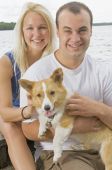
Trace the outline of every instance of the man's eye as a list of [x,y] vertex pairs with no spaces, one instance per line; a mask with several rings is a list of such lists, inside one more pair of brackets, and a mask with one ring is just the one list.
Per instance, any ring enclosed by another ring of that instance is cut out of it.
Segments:
[[83,33],[87,32],[87,29],[81,29],[80,28],[79,33]]
[[64,30],[64,32],[69,33],[71,33],[71,30]]

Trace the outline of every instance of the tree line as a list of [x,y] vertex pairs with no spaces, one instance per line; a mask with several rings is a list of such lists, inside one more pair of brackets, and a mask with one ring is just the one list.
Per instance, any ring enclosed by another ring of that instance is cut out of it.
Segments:
[[[11,23],[5,22],[0,22],[0,30],[13,30],[15,26],[16,23],[14,22],[9,22]],[[108,22],[110,23],[93,23],[93,26],[101,26],[108,25],[112,25],[112,22]]]
[[5,22],[0,22],[0,30],[13,30],[15,26],[16,23],[12,22],[9,23]]
[[112,22],[105,22],[101,23],[93,23],[93,26],[101,26],[112,25]]

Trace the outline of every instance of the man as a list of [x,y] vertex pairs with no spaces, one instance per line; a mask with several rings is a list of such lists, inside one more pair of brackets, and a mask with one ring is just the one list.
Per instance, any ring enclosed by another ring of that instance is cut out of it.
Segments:
[[[68,100],[66,108],[71,111],[67,114],[74,115],[78,115],[82,116],[76,121],[74,126],[73,133],[79,132],[79,133],[91,131],[96,131],[100,129],[102,122],[112,129],[112,75],[110,66],[103,63],[95,60],[85,53],[89,45],[92,32],[92,23],[93,19],[92,14],[89,8],[85,5],[79,2],[74,1],[66,4],[59,8],[56,15],[57,34],[59,38],[59,48],[52,54],[44,58],[32,65],[30,69],[26,72],[23,78],[31,80],[40,80],[45,79],[50,76],[53,71],[58,67],[62,67],[64,74],[64,84],[71,95],[75,92],[78,92]],[[68,170],[69,168],[73,170],[77,170],[81,169],[86,170],[104,170],[104,166],[100,159],[98,152],[93,150],[87,151],[81,151],[79,147],[79,151],[70,150],[66,146],[66,150],[63,155],[61,160],[61,164],[58,168],[62,168],[64,170]],[[44,162],[45,170],[51,165],[52,161],[52,155],[49,151],[50,156],[45,159]],[[21,106],[28,104],[25,99],[27,99],[25,91],[22,88],[21,93]],[[45,151],[46,150],[51,150],[52,146],[52,143],[42,142],[41,143]],[[30,137],[29,132],[25,132],[30,139],[38,140],[35,133],[36,127]],[[49,167],[53,169],[57,168],[56,165]]]

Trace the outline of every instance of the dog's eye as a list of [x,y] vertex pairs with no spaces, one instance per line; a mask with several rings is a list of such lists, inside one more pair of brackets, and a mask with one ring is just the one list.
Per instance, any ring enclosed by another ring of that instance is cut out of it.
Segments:
[[55,93],[55,91],[51,91],[50,94],[50,95],[54,95]]
[[36,95],[38,96],[36,97],[39,97],[40,99],[41,95],[40,93]]

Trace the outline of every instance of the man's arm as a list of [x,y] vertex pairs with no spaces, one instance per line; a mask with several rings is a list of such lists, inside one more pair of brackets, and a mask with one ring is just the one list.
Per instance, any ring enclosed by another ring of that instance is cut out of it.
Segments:
[[109,106],[103,103],[90,99],[89,97],[81,96],[78,94],[76,94],[70,98],[67,103],[66,108],[68,110],[68,114],[71,115],[75,115],[73,116],[77,115],[87,118],[92,118],[96,117],[97,118],[106,125],[110,128],[112,128],[112,107]]

